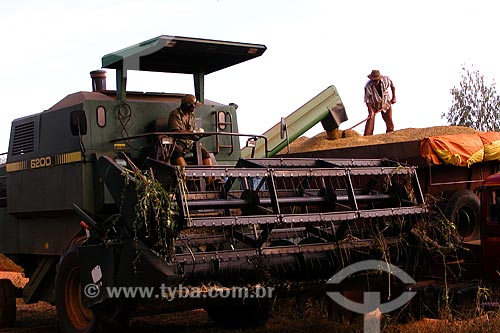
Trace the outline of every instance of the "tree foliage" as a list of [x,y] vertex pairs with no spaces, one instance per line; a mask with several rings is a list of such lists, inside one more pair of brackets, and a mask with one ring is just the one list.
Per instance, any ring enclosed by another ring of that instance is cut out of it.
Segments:
[[489,87],[485,82],[484,76],[480,74],[478,70],[467,69],[462,64],[462,78],[459,87],[453,87],[450,91],[453,97],[452,105],[447,113],[443,113],[441,117],[446,119],[449,125],[458,126],[467,126],[482,131],[498,131],[500,127],[500,121],[498,113],[500,110],[500,98],[497,94],[494,81]]

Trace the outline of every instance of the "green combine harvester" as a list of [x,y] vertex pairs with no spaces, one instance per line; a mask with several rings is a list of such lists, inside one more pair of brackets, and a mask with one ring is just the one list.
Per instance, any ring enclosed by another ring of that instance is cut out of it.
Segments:
[[[13,121],[6,163],[0,165],[0,251],[22,267],[30,282],[20,291],[27,304],[43,300],[55,304],[62,332],[92,332],[98,329],[110,330],[127,325],[134,316],[203,308],[216,323],[234,326],[256,326],[264,323],[272,312],[276,298],[291,296],[307,290],[324,292],[325,282],[334,274],[351,263],[367,258],[382,258],[384,250],[374,249],[375,240],[382,240],[389,247],[400,242],[421,219],[426,210],[415,168],[382,159],[304,158],[282,158],[270,157],[283,138],[271,141],[265,135],[239,134],[236,107],[206,100],[204,94],[204,76],[260,56],[266,51],[265,45],[180,37],[163,35],[102,57],[102,68],[117,70],[117,91],[106,90],[105,71],[92,71],[93,91],[68,95],[49,109]],[[186,167],[171,165],[168,158],[178,134],[166,126],[168,113],[178,107],[184,94],[131,92],[126,90],[127,72],[132,70],[189,74],[193,75],[195,96],[203,104],[196,108],[197,125],[205,130],[189,134],[209,151],[215,162],[213,166],[200,165],[199,161],[192,159]],[[338,113],[345,112],[335,89],[330,87],[327,101],[321,100],[316,106],[320,109],[311,119],[322,122],[328,131],[338,127]],[[9,280],[0,280],[0,323],[8,327],[15,322],[15,290]],[[245,290],[244,297],[207,297],[202,295],[238,287]],[[151,287],[155,294],[113,294],[112,290],[136,290]],[[183,297],[183,292],[164,293],[178,286],[199,292],[200,297]],[[241,157],[241,137],[249,139],[249,156]],[[257,297],[262,290],[266,291],[265,297]],[[254,143],[260,150],[256,157]]]

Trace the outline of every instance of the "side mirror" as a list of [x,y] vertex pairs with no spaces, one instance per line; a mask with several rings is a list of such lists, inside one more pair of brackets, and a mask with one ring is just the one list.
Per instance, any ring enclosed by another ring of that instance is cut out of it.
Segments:
[[71,112],[70,117],[70,126],[72,135],[75,136],[86,135],[87,133],[87,122],[85,112],[81,110],[77,111],[75,111]]

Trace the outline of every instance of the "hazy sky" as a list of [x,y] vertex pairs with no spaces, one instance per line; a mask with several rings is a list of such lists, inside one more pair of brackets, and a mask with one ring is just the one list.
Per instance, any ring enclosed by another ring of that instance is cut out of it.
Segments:
[[[90,71],[100,68],[103,55],[160,35],[172,35],[264,44],[269,48],[260,58],[208,75],[205,80],[205,98],[223,103],[236,102],[239,106],[238,115],[241,132],[260,134],[329,86],[336,85],[350,119],[339,128],[345,129],[365,118],[367,113],[363,100],[363,88],[371,69],[377,69],[394,80],[398,100],[393,112],[396,130],[411,127],[415,128],[446,125],[441,116],[451,105],[450,89],[459,83],[462,64],[478,69],[490,83],[500,77],[500,68],[498,64],[499,4],[495,1],[403,1],[235,0],[206,0],[80,1],[40,1],[19,0],[0,2],[1,64],[0,94],[1,98],[0,152],[7,151],[11,120],[46,110],[70,93],[91,90]],[[191,76],[131,72],[127,86],[130,90],[190,93],[194,91]],[[380,115],[376,119],[375,135],[386,131]],[[114,72],[108,69],[108,89],[115,89]],[[320,126],[309,133],[313,135],[320,131]]]

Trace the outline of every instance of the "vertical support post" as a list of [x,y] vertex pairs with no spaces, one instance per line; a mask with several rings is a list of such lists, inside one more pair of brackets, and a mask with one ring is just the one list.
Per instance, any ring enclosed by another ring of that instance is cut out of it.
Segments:
[[117,69],[116,72],[116,83],[117,99],[123,102],[124,101],[126,100],[126,89],[127,73],[126,69]]
[[[276,186],[274,173],[272,169],[268,169],[268,175],[266,183],[269,191],[269,195],[271,200],[273,211],[276,215],[279,224],[282,220],[281,214]],[[259,249],[266,242],[272,231],[276,226],[275,222],[267,224],[265,229],[263,228],[258,243]]]
[[271,201],[272,205],[273,212],[278,215],[282,214],[281,213],[279,204],[278,195],[276,188],[275,178],[273,169],[269,169],[268,174],[267,180],[267,184]]
[[[201,146],[201,145],[200,141],[194,141],[196,156],[196,161],[197,165],[203,165]],[[204,178],[200,178],[200,189],[201,191],[205,191],[206,189],[206,182],[211,176],[210,177],[203,179]]]
[[204,103],[204,73],[202,72],[197,72],[193,74],[194,77],[194,81],[195,95],[197,99],[200,103]]
[[354,189],[351,178],[351,175],[349,171],[346,171],[345,179],[347,192],[348,197],[352,207],[353,207],[353,209],[357,211],[358,209],[357,201],[355,196]]
[[423,204],[425,203],[425,199],[419,182],[417,171],[416,169],[413,170],[412,179],[412,183],[414,190],[416,193],[415,194],[417,201],[418,204]]

